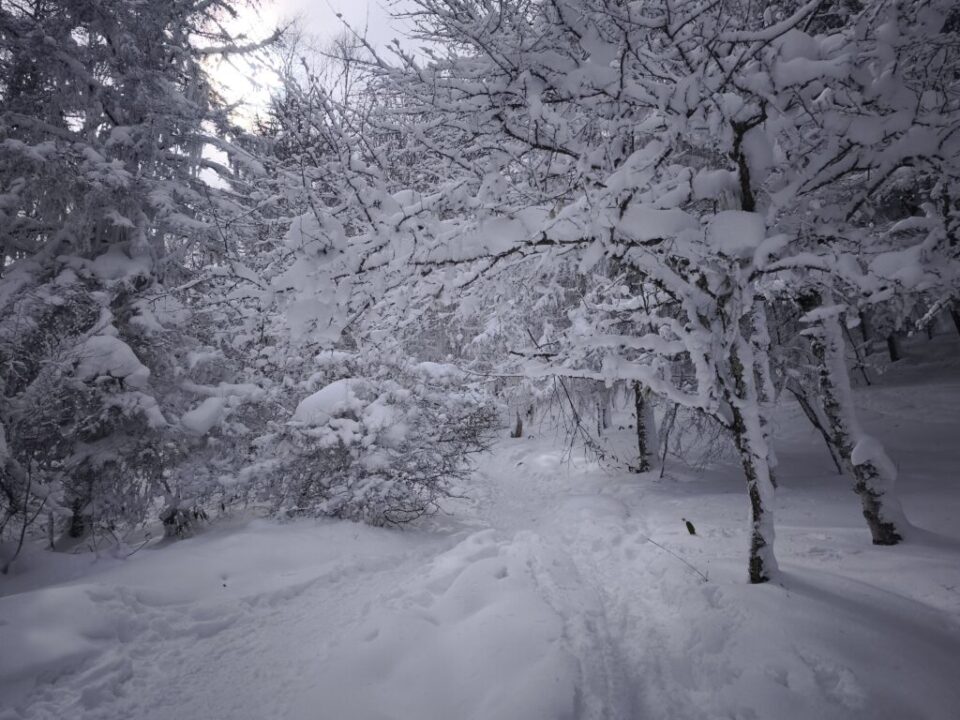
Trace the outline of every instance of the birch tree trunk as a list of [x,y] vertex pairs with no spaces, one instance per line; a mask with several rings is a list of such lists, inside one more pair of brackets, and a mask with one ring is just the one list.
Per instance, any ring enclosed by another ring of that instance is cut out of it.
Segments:
[[775,535],[772,508],[775,490],[771,477],[769,461],[770,456],[765,438],[764,429],[765,422],[761,408],[752,358],[747,356],[753,354],[748,343],[742,342],[732,349],[730,357],[730,374],[734,385],[733,392],[727,391],[727,400],[730,406],[732,418],[732,430],[746,480],[750,507],[750,541],[748,567],[749,580],[753,585],[769,581],[778,568],[773,549]]
[[839,453],[827,428],[829,423],[823,416],[823,411],[814,404],[797,381],[791,381],[787,386],[787,390],[793,394],[801,409],[812,425],[820,434],[824,440],[825,445],[837,470],[838,474],[844,474],[844,462]]
[[752,328],[751,341],[753,356],[753,364],[756,375],[757,389],[757,399],[761,409],[760,424],[766,449],[771,484],[777,488],[776,469],[779,462],[770,438],[768,418],[776,397],[776,392],[770,367],[769,357],[770,339],[766,313],[762,305],[758,305],[752,314],[751,319]]
[[831,441],[854,479],[854,490],[861,499],[862,511],[875,545],[895,545],[903,539],[901,533],[907,522],[899,502],[893,494],[896,477],[896,468],[878,440],[864,433],[859,424],[853,402],[838,314],[825,312],[814,319],[810,328],[803,333],[809,338],[811,350],[817,365],[820,395]]
[[635,382],[633,388],[637,438],[638,460],[635,470],[640,473],[650,471],[656,466],[659,443],[653,408],[649,394],[639,382]]

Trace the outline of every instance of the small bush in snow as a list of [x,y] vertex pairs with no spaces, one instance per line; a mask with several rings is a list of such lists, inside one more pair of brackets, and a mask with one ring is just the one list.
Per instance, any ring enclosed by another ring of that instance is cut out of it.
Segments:
[[456,482],[468,475],[470,455],[486,449],[499,420],[496,412],[479,394],[463,389],[462,378],[440,366],[425,363],[411,368],[392,367],[361,377],[342,378],[329,383],[299,403],[289,423],[276,437],[269,452],[277,461],[260,491],[284,514],[319,514],[364,521],[376,525],[403,524],[436,510],[439,498],[449,495]]

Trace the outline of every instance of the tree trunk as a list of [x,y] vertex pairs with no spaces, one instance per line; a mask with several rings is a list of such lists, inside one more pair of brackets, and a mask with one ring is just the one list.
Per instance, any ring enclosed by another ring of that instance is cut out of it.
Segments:
[[521,438],[523,435],[523,423],[519,411],[516,415],[516,423],[514,429],[509,436],[512,438]]
[[867,348],[867,353],[869,354],[874,335],[870,320],[870,316],[864,311],[859,311],[860,328],[863,340]]
[[663,426],[664,430],[662,442],[662,449],[659,461],[660,465],[659,479],[663,480],[665,472],[667,455],[669,451],[670,436],[676,422],[677,414],[679,410],[679,405],[673,404],[665,417]]
[[843,329],[853,351],[856,359],[856,368],[860,373],[866,385],[871,387],[872,383],[867,372],[866,361],[857,344],[848,329],[845,326]]
[[817,410],[800,386],[787,385],[787,389],[793,394],[805,415],[814,427],[821,435],[839,475],[844,473],[843,460],[834,444],[833,439],[827,429],[827,422]]
[[755,309],[751,318],[752,331],[751,338],[751,347],[753,354],[753,365],[756,376],[757,398],[761,410],[760,417],[760,425],[767,453],[767,462],[769,471],[770,481],[773,487],[777,487],[776,469],[778,465],[778,459],[770,438],[767,414],[772,406],[776,396],[776,392],[770,367],[769,358],[770,339],[765,309],[761,306]]
[[901,529],[907,524],[899,503],[892,493],[897,471],[878,441],[865,434],[859,426],[853,404],[841,330],[838,317],[821,316],[806,333],[818,367],[820,395],[832,442],[854,479],[854,489],[861,501],[863,515],[871,532],[873,543],[879,545],[894,545],[902,540]]
[[596,403],[597,419],[597,436],[600,437],[610,426],[610,393],[606,387],[599,385],[596,395],[597,397]]
[[637,464],[634,468],[636,472],[640,473],[649,471],[654,468],[657,457],[657,449],[659,445],[655,420],[653,412],[653,407],[647,392],[639,382],[635,382],[633,388],[637,438],[638,460]]
[[86,518],[83,514],[88,502],[81,498],[75,498],[71,504],[71,516],[68,528],[68,536],[72,538],[81,538],[86,534],[87,528]]
[[896,362],[900,360],[902,355],[901,353],[900,342],[899,338],[892,332],[887,338],[886,342],[891,363],[892,362]]
[[960,334],[960,310],[958,310],[957,306],[953,305],[950,310],[950,314],[958,334]]
[[734,384],[733,393],[726,391],[732,415],[732,430],[746,480],[750,507],[750,540],[748,569],[749,579],[752,584],[768,582],[777,570],[777,563],[773,552],[774,532],[772,506],[775,489],[771,481],[769,462],[769,455],[764,437],[763,420],[752,362],[745,363],[746,359],[741,360],[741,355],[751,352],[744,342],[739,349],[733,348],[730,358],[730,372]]

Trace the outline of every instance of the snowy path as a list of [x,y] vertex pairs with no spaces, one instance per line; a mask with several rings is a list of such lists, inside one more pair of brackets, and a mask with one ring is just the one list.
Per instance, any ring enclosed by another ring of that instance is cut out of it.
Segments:
[[[613,473],[544,439],[505,440],[479,468],[468,495],[427,528],[398,532],[333,521],[220,525],[190,540],[141,552],[126,561],[31,554],[20,575],[5,579],[0,603],[0,719],[205,720],[704,720],[716,718],[796,720],[955,720],[960,696],[960,546],[949,509],[958,506],[958,487],[946,484],[952,407],[940,386],[937,402],[925,403],[919,391],[875,393],[876,418],[898,417],[893,446],[915,484],[904,488],[907,511],[922,525],[941,533],[898,548],[873,548],[866,539],[852,494],[832,476],[806,430],[788,415],[782,422],[784,485],[780,493],[778,549],[785,574],[780,582],[757,588],[743,584],[743,493],[735,472],[721,469],[657,482],[626,473]],[[709,576],[708,583],[672,555],[649,542],[650,537]],[[699,535],[687,535],[682,517],[694,519]]]
[[619,636],[621,630],[612,621],[610,613],[618,604],[607,592],[612,586],[601,581],[594,568],[608,566],[622,533],[615,531],[615,539],[608,542],[598,534],[591,540],[570,533],[570,525],[590,514],[590,521],[603,520],[609,515],[619,520],[627,519],[629,513],[621,502],[598,495],[578,493],[573,485],[584,476],[576,472],[577,460],[567,462],[562,451],[549,444],[531,446],[531,440],[508,445],[498,456],[498,461],[479,473],[478,484],[490,494],[480,510],[487,523],[518,544],[528,548],[530,570],[543,597],[563,621],[565,639],[578,659],[580,679],[576,717],[589,718],[638,717],[635,690],[631,685]]
[[685,647],[671,647],[678,625],[686,629],[691,619],[682,617],[684,595],[702,599],[708,605],[719,602],[719,589],[705,586],[695,572],[648,541],[650,531],[644,519],[645,498],[642,487],[647,478],[612,474],[579,455],[568,456],[551,443],[535,443],[532,449],[528,440],[499,455],[501,462],[482,474],[481,483],[492,494],[484,512],[489,522],[505,533],[515,533],[516,541],[534,545],[541,562],[537,580],[553,608],[564,618],[566,634],[581,661],[583,701],[579,718],[687,718],[712,717],[711,704],[691,691],[704,678],[723,678],[724,646],[733,628],[728,621],[694,634]]
[[[535,572],[542,590],[565,624],[565,635],[581,661],[582,717],[641,718],[869,718],[951,720],[960,704],[955,678],[960,676],[960,551],[960,544],[945,537],[934,543],[882,549],[863,543],[855,499],[840,485],[832,504],[846,510],[852,528],[810,528],[805,521],[810,501],[824,502],[824,489],[783,489],[780,509],[783,580],[760,589],[743,584],[743,501],[737,476],[715,478],[718,487],[705,489],[700,482],[651,484],[648,478],[610,473],[576,455],[569,463],[552,444],[526,440],[500,453],[480,479],[490,494],[483,513],[493,527],[534,548],[545,576]],[[686,558],[711,578],[707,584],[675,557],[648,541],[654,537],[671,552]],[[698,537],[690,537],[681,523],[684,515],[702,520]],[[842,564],[859,569],[848,578],[836,572]],[[912,516],[924,517],[917,506]]]
[[[52,718],[76,716],[94,718],[262,718],[291,716],[292,705],[316,684],[310,673],[329,651],[329,640],[342,626],[360,622],[369,598],[415,571],[438,551],[436,545],[394,544],[394,538],[363,529],[354,540],[346,526],[313,528],[298,524],[278,529],[267,523],[255,523],[240,534],[198,538],[181,545],[197,544],[190,558],[178,557],[180,546],[157,551],[142,560],[143,568],[129,562],[80,583],[34,591],[29,604],[16,602],[16,595],[0,600],[6,624],[0,628],[31,653],[32,666],[12,655],[3,662],[3,669],[19,667],[21,675],[39,677],[38,688],[13,716]],[[311,553],[311,543],[331,543]]]

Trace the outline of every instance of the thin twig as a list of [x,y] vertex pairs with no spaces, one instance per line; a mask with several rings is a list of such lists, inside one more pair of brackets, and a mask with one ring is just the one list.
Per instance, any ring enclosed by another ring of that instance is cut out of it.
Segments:
[[703,573],[688,561],[679,555],[660,544],[649,537],[645,536],[641,536],[647,541],[675,558],[692,570],[705,582],[709,582],[708,576]]

